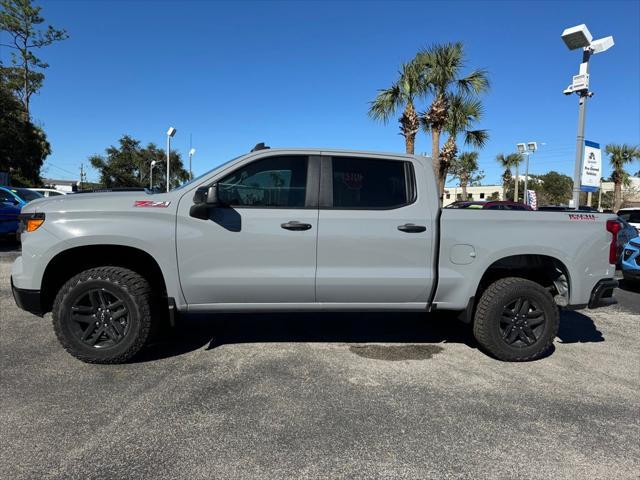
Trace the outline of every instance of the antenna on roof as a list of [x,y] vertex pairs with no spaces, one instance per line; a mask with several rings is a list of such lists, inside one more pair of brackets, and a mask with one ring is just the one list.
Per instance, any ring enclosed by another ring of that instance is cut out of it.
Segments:
[[261,143],[256,144],[251,151],[252,152],[253,152],[266,149],[270,149],[270,147],[268,146],[266,146],[264,142],[259,142]]

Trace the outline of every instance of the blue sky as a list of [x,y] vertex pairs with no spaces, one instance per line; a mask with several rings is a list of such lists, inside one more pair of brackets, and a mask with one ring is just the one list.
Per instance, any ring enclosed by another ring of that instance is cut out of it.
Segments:
[[[403,152],[404,145],[395,120],[384,126],[367,118],[368,103],[379,89],[391,85],[401,62],[411,59],[419,48],[435,42],[462,41],[466,47],[469,68],[482,67],[489,70],[493,88],[485,98],[485,116],[480,126],[490,130],[491,139],[479,156],[486,184],[498,182],[500,172],[494,156],[513,151],[518,141],[536,141],[543,145],[532,160],[531,171],[538,174],[553,169],[572,174],[577,118],[577,97],[561,95],[578,67],[581,53],[568,51],[559,37],[565,27],[586,22],[595,38],[613,34],[617,45],[591,61],[591,87],[595,94],[588,104],[586,138],[604,144],[614,142],[640,143],[640,1],[493,2],[331,2],[73,1],[55,0],[41,3],[46,21],[68,30],[70,39],[41,52],[50,65],[43,90],[32,101],[32,114],[44,127],[54,150],[46,163],[46,176],[71,178],[91,154],[101,153],[125,132],[140,140],[164,145],[166,129],[171,125],[178,129],[173,145],[186,156],[191,133],[195,149],[194,170],[197,175],[263,141],[272,146],[318,146]],[[417,152],[430,152],[430,140],[422,133],[417,140]],[[90,170],[89,179],[97,179],[97,173]],[[5,61],[9,57],[6,49],[0,53]]]

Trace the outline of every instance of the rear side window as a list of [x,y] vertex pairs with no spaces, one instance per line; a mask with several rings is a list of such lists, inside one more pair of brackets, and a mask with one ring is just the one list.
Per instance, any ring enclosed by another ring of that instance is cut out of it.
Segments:
[[333,181],[333,207],[348,209],[373,209],[396,208],[412,202],[413,182],[412,168],[409,162],[378,159],[369,159],[346,157],[332,157]]
[[279,157],[270,157],[253,162],[233,172],[218,182],[218,194],[221,201],[228,205],[233,206],[264,207],[262,208],[277,207],[302,208],[305,204],[306,183],[307,175],[307,156],[281,156]]

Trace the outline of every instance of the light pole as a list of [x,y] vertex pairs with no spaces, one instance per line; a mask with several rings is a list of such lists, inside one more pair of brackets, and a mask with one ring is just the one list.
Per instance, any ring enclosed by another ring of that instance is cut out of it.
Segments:
[[167,149],[166,154],[167,158],[166,181],[166,192],[169,192],[170,188],[170,150],[171,138],[176,134],[176,128],[170,127],[167,132]]
[[525,204],[529,205],[528,194],[528,188],[529,166],[529,160],[530,155],[534,153],[537,149],[537,142],[529,142],[527,143],[518,143],[517,146],[518,153],[526,156],[525,178],[524,189],[524,194],[523,196]]
[[156,162],[154,159],[150,164],[150,190],[153,190],[153,168],[155,167],[156,163]]
[[574,175],[573,198],[572,202],[575,209],[579,209],[579,200],[581,181],[582,164],[584,153],[584,140],[586,109],[586,99],[594,95],[589,90],[589,62],[591,55],[606,51],[615,44],[612,36],[605,37],[594,41],[592,36],[585,24],[581,24],[564,30],[561,36],[567,47],[571,50],[582,48],[583,52],[582,60],[578,75],[574,75],[571,83],[563,92],[566,96],[575,93],[579,96],[579,108]]
[[192,170],[192,158],[196,151],[195,148],[191,148],[189,152],[189,179],[191,180],[193,179]]

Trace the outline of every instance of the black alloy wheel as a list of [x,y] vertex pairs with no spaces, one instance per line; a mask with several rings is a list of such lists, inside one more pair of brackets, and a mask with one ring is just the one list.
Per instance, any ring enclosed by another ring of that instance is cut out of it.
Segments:
[[106,288],[96,288],[85,292],[76,299],[71,308],[72,332],[76,338],[86,345],[96,348],[102,348],[115,346],[125,338],[129,330],[129,311],[124,301],[114,292]]
[[525,296],[521,296],[508,302],[503,309],[501,320],[499,326],[501,336],[507,345],[520,348],[531,346],[539,339],[545,329],[546,317],[544,311],[536,303],[533,299]]

